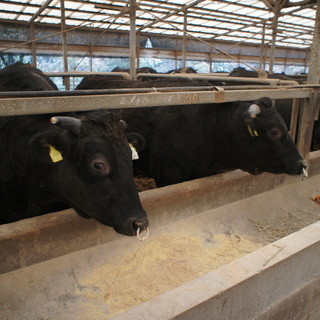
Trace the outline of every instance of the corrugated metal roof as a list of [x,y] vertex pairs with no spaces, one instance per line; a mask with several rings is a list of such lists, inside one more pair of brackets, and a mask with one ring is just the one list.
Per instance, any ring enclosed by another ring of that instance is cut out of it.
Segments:
[[[148,0],[146,1],[137,1],[137,29],[144,32],[179,35],[183,35],[184,10],[187,10],[189,35],[210,40],[227,40],[246,43],[259,43],[262,38],[262,29],[265,24],[265,38],[267,42],[271,42],[273,12],[272,11],[276,0],[249,0],[237,1],[225,0],[221,1],[201,0]],[[102,0],[87,1],[75,0],[65,0],[65,13],[67,26],[78,26],[85,25],[104,29],[129,30],[130,19],[127,10],[131,1],[121,0],[108,1]],[[316,1],[291,0],[281,11],[278,27],[278,35],[276,45],[284,46],[307,47],[311,45],[314,25]],[[0,0],[0,19],[11,20],[29,21],[36,16],[35,22],[54,24],[60,24],[60,0]],[[49,3],[45,9],[38,15],[39,10],[45,3]]]

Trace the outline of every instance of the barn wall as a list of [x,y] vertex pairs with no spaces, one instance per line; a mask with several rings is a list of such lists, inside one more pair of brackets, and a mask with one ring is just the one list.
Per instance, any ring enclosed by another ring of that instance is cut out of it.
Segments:
[[[129,32],[122,32],[112,31],[103,33],[104,30],[83,28],[70,31],[67,35],[68,47],[69,54],[76,54],[85,53],[90,49],[92,55],[109,56],[129,56]],[[167,58],[182,58],[182,37],[156,35],[154,34],[144,34],[139,37],[140,57],[149,56]],[[22,23],[14,24],[8,22],[2,22],[0,26],[0,50],[4,49],[8,46],[14,45],[30,40],[30,26]],[[259,61],[260,53],[260,46],[256,45],[238,44],[227,42],[216,41],[212,44],[218,48],[225,51],[243,61]],[[186,58],[190,59],[209,60],[210,56],[215,60],[223,59],[228,60],[230,59],[203,43],[193,39],[188,39],[187,48],[188,53]],[[284,48],[276,48],[276,62],[282,63],[305,64],[309,57],[309,50],[304,49]],[[37,41],[36,46],[37,53],[44,53],[61,54],[61,35],[56,35],[51,37]],[[50,26],[36,25],[35,30],[35,38],[42,38],[60,31],[59,26]],[[31,53],[31,44],[27,44],[11,49],[5,52],[18,52]],[[149,38],[153,48],[144,48]]]

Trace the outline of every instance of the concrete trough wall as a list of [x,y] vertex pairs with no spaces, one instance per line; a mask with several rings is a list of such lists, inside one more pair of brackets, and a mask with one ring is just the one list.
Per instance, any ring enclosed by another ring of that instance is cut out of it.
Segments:
[[[152,215],[152,226],[149,238],[143,242],[125,236],[114,237],[111,228],[106,228],[111,236],[108,242],[25,267],[0,275],[1,290],[0,295],[1,307],[0,318],[4,320],[23,320],[46,319],[64,320],[85,319],[105,320],[156,319],[215,319],[242,320],[257,319],[318,320],[320,301],[320,222],[308,225],[319,219],[319,205],[310,198],[320,193],[320,174],[301,181],[296,178],[285,181],[275,189],[238,200],[206,211],[193,214],[186,212],[182,219],[176,214],[171,222],[163,223],[171,213],[169,203],[174,204],[173,200],[168,201],[167,207],[168,213],[162,212],[163,220],[158,220]],[[56,238],[51,245],[34,242],[35,249],[29,247],[29,252],[47,255],[49,251],[57,250],[59,243]],[[278,242],[269,236],[268,224],[285,229],[290,236],[277,235]],[[218,250],[216,254],[207,256],[208,250],[223,246],[216,234],[233,240],[232,246],[226,245],[224,250]],[[172,279],[170,272],[177,271],[176,278],[191,272],[185,263],[192,265],[193,275],[168,285],[168,279]],[[245,241],[251,238],[253,246],[240,246],[242,254],[235,256],[231,251]],[[64,241],[72,241],[72,234],[60,239],[60,247],[71,249]],[[165,290],[153,290],[158,283],[166,283]],[[190,256],[179,255],[187,246]],[[257,221],[265,221],[262,229],[257,227]],[[205,263],[211,266],[199,274]],[[204,264],[199,264],[199,254],[206,259],[200,259]],[[144,298],[150,290],[154,293]],[[302,220],[307,223],[294,225]],[[305,229],[291,233],[307,225]],[[204,208],[199,201],[199,208]],[[238,189],[245,185],[239,184]],[[168,248],[172,249],[170,256]]]
[[228,320],[243,320],[248,319],[271,320],[320,320],[320,221],[297,232],[259,249],[220,268],[161,295],[112,318],[114,320],[149,319],[171,319],[188,320],[192,319],[203,320],[211,319]]
[[[0,266],[0,273],[5,273],[83,249],[114,240],[122,236],[117,234],[110,228],[102,225],[93,220],[83,219],[70,209],[58,213],[54,213],[19,221],[11,224],[0,226],[0,248],[4,258]],[[299,181],[300,177],[294,176],[265,174],[254,176],[239,170],[195,180],[167,187],[146,191],[140,194],[143,206],[149,215],[151,229],[164,224],[236,201],[256,195],[273,189],[282,186]],[[310,176],[320,174],[320,151],[311,153],[309,171]]]

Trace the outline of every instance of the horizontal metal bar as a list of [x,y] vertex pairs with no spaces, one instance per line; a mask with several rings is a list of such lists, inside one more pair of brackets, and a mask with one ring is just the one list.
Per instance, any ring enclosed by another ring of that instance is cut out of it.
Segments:
[[[299,83],[297,81],[291,80],[272,79],[266,78],[258,78],[236,77],[229,77],[228,74],[207,74],[203,73],[199,74],[181,73],[170,74],[148,73],[138,73],[137,78],[141,77],[154,78],[186,78],[196,80],[212,80],[228,82],[251,83],[257,83],[279,85],[295,85]],[[81,72],[73,71],[71,72],[46,72],[45,75],[52,77],[82,77],[92,75],[119,76],[120,76],[126,79],[130,79],[130,74],[125,72]]]
[[[137,78],[141,77],[154,78],[186,78],[196,80],[212,80],[228,82],[251,83],[257,83],[279,85],[296,85],[299,83],[294,80],[268,79],[270,78],[258,78],[236,77],[230,77],[226,74],[210,74],[200,73],[202,74],[178,73],[173,74],[145,73],[138,73]],[[121,76],[126,79],[130,79],[130,74],[125,72],[78,72],[75,71],[71,72],[48,72],[44,74],[50,77],[82,77],[92,75]]]
[[130,74],[125,72],[92,72],[73,71],[69,72],[44,72],[45,75],[49,77],[82,77],[91,75],[95,75],[114,76],[120,76],[125,79],[130,79]]
[[202,76],[229,76],[229,73],[227,72],[219,72],[205,73],[201,73],[197,72],[197,75]]
[[148,78],[183,78],[187,78],[195,80],[213,80],[226,82],[257,83],[269,84],[278,85],[297,85],[298,82],[291,80],[272,79],[268,78],[256,78],[236,77],[222,76],[208,75],[189,73],[162,74],[137,73],[137,78],[141,77]]
[[267,96],[274,99],[308,98],[315,89],[311,87],[307,88],[291,88],[283,87],[276,89],[243,90],[217,91],[213,91],[209,92],[205,91],[195,92],[190,91],[186,92],[154,92],[150,93],[118,94],[79,96],[53,97],[21,98],[6,98],[0,99],[0,116],[51,113],[55,113],[75,111],[93,110],[103,108],[109,109],[145,107],[157,106],[179,105],[213,103],[219,103],[235,101],[242,101],[255,100]]
[[[179,87],[143,88],[130,88],[108,89],[97,89],[83,90],[61,91],[16,91],[0,92],[0,98],[27,97],[42,97],[65,96],[70,96],[91,95],[114,94],[137,93],[163,92],[191,91],[210,91],[215,90],[216,86],[202,86],[200,87]],[[254,86],[256,89],[262,86]],[[228,88],[234,88],[233,86]],[[238,88],[241,89],[240,85]]]
[[[92,95],[115,94],[138,93],[163,92],[173,92],[188,91],[192,92],[197,91],[208,91],[241,90],[279,89],[279,86],[261,85],[253,85],[225,86],[214,85],[210,86],[188,87],[166,87],[138,88],[129,88],[107,89],[92,89],[82,90],[60,91],[53,90],[49,91],[14,91],[0,92],[0,99],[3,98],[42,97],[69,96]],[[320,87],[320,85],[315,85],[308,84],[304,85],[291,86],[290,88],[307,88]]]

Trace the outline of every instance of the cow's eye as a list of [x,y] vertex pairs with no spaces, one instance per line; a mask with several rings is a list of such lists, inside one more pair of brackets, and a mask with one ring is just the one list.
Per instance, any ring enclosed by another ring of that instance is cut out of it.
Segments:
[[100,175],[108,175],[110,172],[110,166],[108,162],[105,158],[100,157],[96,159],[94,159],[91,163],[91,167],[94,173]]
[[269,131],[269,136],[274,139],[279,139],[282,135],[281,130],[280,130],[277,128],[273,128],[273,129]]
[[93,165],[95,169],[101,171],[105,171],[106,167],[105,163],[101,162],[94,162]]

